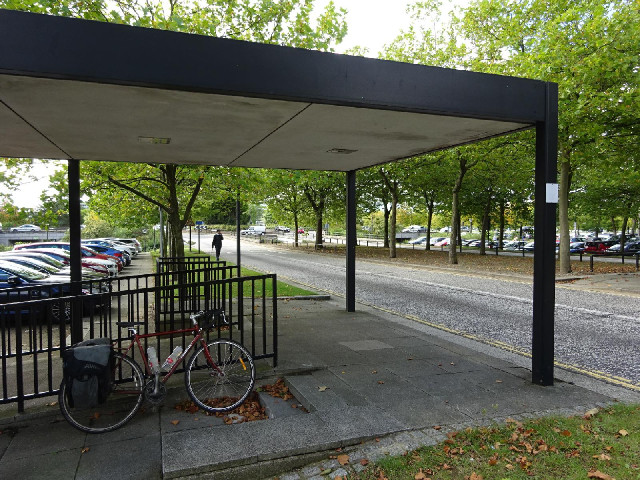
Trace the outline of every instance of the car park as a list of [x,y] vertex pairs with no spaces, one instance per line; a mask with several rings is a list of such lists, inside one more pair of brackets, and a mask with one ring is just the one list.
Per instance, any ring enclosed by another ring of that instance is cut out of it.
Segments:
[[[86,259],[91,260],[89,265],[91,269],[95,265],[101,265],[106,268],[109,276],[116,276],[121,268],[115,259],[106,258],[100,254],[92,251],[86,247],[81,247],[81,253],[83,258],[82,263]],[[14,246],[14,250],[24,250],[43,249],[48,250],[52,249],[67,252],[71,249],[69,243],[59,242],[37,242],[39,243],[19,244]]]
[[32,232],[41,231],[41,229],[39,226],[31,224],[24,224],[17,227],[14,227],[10,228],[10,232]]

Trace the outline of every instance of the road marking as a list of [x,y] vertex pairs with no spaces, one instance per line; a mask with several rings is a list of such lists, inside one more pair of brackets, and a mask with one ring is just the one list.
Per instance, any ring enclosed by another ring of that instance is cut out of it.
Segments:
[[[506,343],[501,341],[487,339],[459,330],[448,327],[442,324],[427,321],[413,315],[404,314],[388,309],[363,302],[358,302],[373,308],[391,314],[395,315],[429,326],[436,329],[495,347],[508,352],[531,358],[532,356],[530,352],[524,349]],[[636,384],[632,380],[606,373],[601,371],[554,360],[554,365],[560,368],[582,374],[620,386],[632,390],[640,392],[640,384]]]
[[[530,352],[519,347],[514,346],[501,341],[487,339],[437,323],[431,322],[410,314],[406,314],[358,300],[358,302],[371,308],[414,321],[445,332],[492,346],[508,352],[531,358],[532,356]],[[640,385],[629,379],[605,373],[601,371],[554,360],[554,365],[565,370],[581,374],[635,391],[640,392]],[[478,292],[473,290],[418,280],[413,281],[441,288],[451,289],[478,294],[484,294],[491,297],[517,301],[524,303],[531,303],[533,301],[519,297],[495,294],[488,292]],[[560,307],[566,309],[598,316],[611,317],[637,321],[638,317],[630,317],[613,313],[556,304],[556,308]],[[283,275],[278,275],[279,278],[301,285],[314,290],[318,290],[338,297],[345,298],[344,294],[305,283]],[[366,275],[375,275],[383,277],[400,278],[389,275],[384,275],[367,272]]]

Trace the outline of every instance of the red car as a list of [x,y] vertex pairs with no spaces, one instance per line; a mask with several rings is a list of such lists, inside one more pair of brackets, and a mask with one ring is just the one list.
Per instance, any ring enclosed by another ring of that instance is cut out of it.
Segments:
[[605,253],[607,249],[616,243],[615,241],[607,241],[599,240],[597,241],[589,241],[585,243],[584,254],[594,253]]

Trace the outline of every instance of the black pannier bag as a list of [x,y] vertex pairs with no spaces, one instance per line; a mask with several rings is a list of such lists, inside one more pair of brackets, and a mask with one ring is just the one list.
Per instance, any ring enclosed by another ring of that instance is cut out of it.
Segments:
[[63,352],[63,373],[69,404],[73,408],[91,408],[105,401],[111,389],[112,375],[112,357],[113,351],[110,338],[99,338],[84,341],[70,347]]

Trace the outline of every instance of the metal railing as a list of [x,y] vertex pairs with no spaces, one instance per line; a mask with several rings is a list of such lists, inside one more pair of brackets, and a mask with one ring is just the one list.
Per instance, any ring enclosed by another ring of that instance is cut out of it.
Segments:
[[[19,413],[24,411],[25,401],[57,394],[62,377],[61,353],[70,343],[70,326],[68,321],[74,308],[82,310],[83,338],[110,337],[118,348],[129,344],[129,329],[118,327],[117,321],[140,322],[139,332],[173,331],[190,326],[189,313],[202,309],[223,308],[229,321],[229,326],[219,325],[208,333],[208,338],[232,338],[244,344],[256,359],[271,359],[275,367],[277,360],[277,299],[276,278],[275,274],[244,277],[232,277],[234,267],[196,268],[199,264],[175,261],[183,267],[179,273],[168,270],[151,274],[121,277],[112,280],[107,292],[54,298],[38,298],[33,289],[19,289],[23,296],[17,302],[5,303],[0,300],[0,365],[2,369],[2,382],[0,390],[0,404],[17,403]],[[186,346],[191,340],[183,334],[158,337],[147,341],[156,347],[159,357],[168,356],[176,345]],[[7,291],[3,289],[4,301],[11,300]],[[53,316],[52,311],[65,312],[64,315]],[[132,355],[141,364],[138,351]]]

